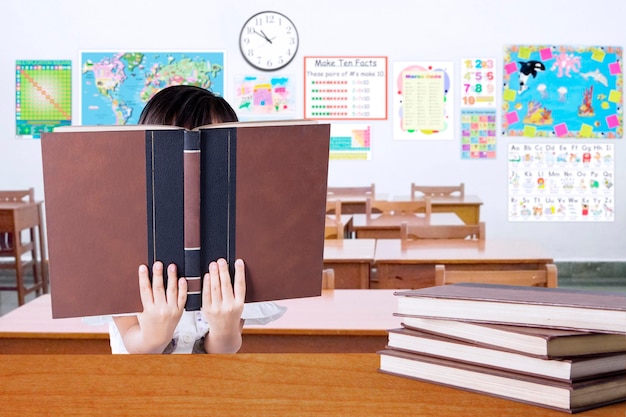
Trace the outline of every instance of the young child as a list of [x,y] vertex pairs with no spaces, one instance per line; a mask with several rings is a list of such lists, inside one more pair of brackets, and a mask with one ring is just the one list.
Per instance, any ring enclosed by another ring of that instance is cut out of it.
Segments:
[[[264,324],[282,316],[286,309],[270,302],[244,304],[246,288],[245,281],[244,262],[240,259],[235,261],[235,274],[233,286],[226,260],[218,259],[210,264],[203,278],[202,305],[200,311],[185,311],[184,307],[187,296],[187,284],[185,279],[177,279],[176,265],[168,265],[165,272],[163,264],[157,260],[152,267],[153,277],[150,284],[147,265],[140,265],[138,273],[143,311],[135,315],[115,316],[109,325],[112,353],[234,353],[240,349],[242,341],[241,332],[244,323]],[[207,124],[238,121],[236,113],[224,99],[205,89],[193,86],[179,85],[165,88],[157,93],[148,101],[139,118],[139,124],[164,125],[173,125],[190,129]],[[168,274],[167,288],[164,287],[164,273]]]

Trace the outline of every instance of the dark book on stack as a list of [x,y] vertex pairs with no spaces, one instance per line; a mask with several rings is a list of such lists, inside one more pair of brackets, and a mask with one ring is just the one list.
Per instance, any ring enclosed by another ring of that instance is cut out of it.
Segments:
[[[604,292],[509,286],[486,284],[454,284],[445,286],[398,292],[398,309],[396,314],[402,318],[402,328],[389,329],[387,348],[379,352],[381,372],[468,390],[573,413],[626,400],[626,318],[626,299],[626,294]],[[597,311],[614,314],[612,323],[603,323],[595,315]],[[567,317],[578,309],[578,316],[584,311],[593,317]]]
[[178,265],[178,276],[187,278],[189,290],[186,310],[200,309],[202,277],[210,262],[223,257],[232,265],[238,257],[246,262],[246,303],[321,295],[326,195],[330,133],[329,125],[312,121],[294,120],[290,121],[224,123],[189,130],[164,126],[103,126],[66,128],[42,135],[42,152],[53,318],[141,312],[137,270],[140,264],[150,265],[157,260]]

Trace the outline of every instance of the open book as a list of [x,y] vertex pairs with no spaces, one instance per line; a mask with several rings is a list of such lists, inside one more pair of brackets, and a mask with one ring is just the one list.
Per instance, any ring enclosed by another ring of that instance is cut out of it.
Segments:
[[201,278],[211,261],[224,257],[232,265],[238,257],[246,262],[246,303],[320,295],[321,289],[330,126],[313,121],[295,120],[279,122],[243,122],[212,125],[192,130],[163,126],[93,126],[64,128],[42,135],[42,154],[53,318],[126,313],[141,311],[137,272],[139,264],[151,265],[156,260],[177,265],[179,276],[187,277],[189,292],[186,309],[195,310],[201,307]]

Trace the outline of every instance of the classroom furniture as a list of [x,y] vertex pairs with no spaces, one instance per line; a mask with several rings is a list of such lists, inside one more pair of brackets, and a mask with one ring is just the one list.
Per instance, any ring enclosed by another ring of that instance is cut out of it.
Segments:
[[328,269],[324,269],[322,272],[322,289],[324,290],[328,290],[335,289],[335,281],[334,270],[330,268]]
[[[45,269],[46,257],[43,222],[42,203],[34,200],[34,187],[26,190],[12,190],[0,191],[0,235],[6,239],[5,243],[10,243],[10,247],[3,245],[0,251],[0,269],[10,269],[15,271],[16,279],[16,285],[0,286],[1,291],[17,291],[18,305],[24,304],[26,295],[34,292],[38,295],[48,291],[47,273]],[[32,268],[33,280],[32,286],[25,281],[25,270],[28,266]],[[24,240],[24,234],[28,236]]]
[[368,198],[366,201],[366,213],[368,220],[371,220],[373,214],[381,213],[380,217],[387,216],[417,214],[423,214],[425,218],[426,222],[430,223],[430,217],[432,213],[432,208],[429,196],[426,197],[422,200],[409,200],[405,201],[385,200],[373,200]]
[[526,286],[537,286],[555,288],[558,286],[557,268],[555,264],[545,264],[536,269],[504,270],[455,270],[457,269],[448,270],[445,265],[435,265],[435,285],[443,285],[464,282],[470,282]]
[[343,239],[346,234],[345,226],[342,221],[341,200],[330,200],[326,202],[325,236],[324,234],[325,239]]
[[[446,197],[436,196],[430,197],[433,213],[438,213],[451,212],[456,214],[467,224],[478,224],[480,221],[480,208],[483,203],[479,197],[475,195],[466,195],[462,197],[452,196]],[[423,197],[416,197],[415,200],[423,199]],[[403,199],[401,197],[397,199]]]
[[[480,417],[490,416],[509,417],[563,417],[562,412],[486,395],[385,374],[378,371],[380,360],[376,353],[358,354],[240,354],[194,355],[50,355],[21,356],[0,355],[0,400],[5,417],[45,414],[55,416],[72,415],[81,416],[97,414],[109,416],[138,415],[161,416],[196,415],[237,416],[401,416],[428,417],[451,416]],[[622,402],[584,412],[585,417],[624,416],[626,404]]]
[[486,226],[484,222],[477,224],[445,225],[436,225],[428,224],[424,225],[416,224],[410,224],[406,222],[401,223],[400,239],[404,240],[419,239],[473,239],[484,240],[486,236]]
[[337,187],[327,187],[327,201],[341,200],[342,207],[342,211],[344,214],[365,213],[365,202],[367,198],[375,198],[376,195],[375,190],[375,184],[373,183],[369,186]]
[[392,290],[323,290],[321,297],[294,299],[276,301],[280,305],[287,307],[287,312],[279,319],[266,325],[244,325],[241,353],[247,353],[348,352],[354,353],[375,352],[383,348],[387,341],[387,329],[400,326],[401,320],[392,314],[396,311],[397,301]]
[[[337,290],[322,290],[322,296],[278,301],[280,305],[287,307],[287,312],[279,319],[266,325],[244,326],[242,352],[373,352],[384,347],[387,340],[387,329],[400,326],[400,320],[393,316],[397,303],[392,290]],[[110,353],[108,324],[94,325],[85,324],[80,318],[52,319],[49,293],[31,301],[0,317],[0,354],[97,354]]]
[[460,183],[459,185],[455,186],[434,186],[420,185],[415,183],[411,183],[411,199],[414,199],[420,196],[441,197],[453,197],[451,196],[464,197],[465,195],[465,190],[464,183]]
[[331,239],[327,239],[324,243],[324,268],[333,268],[335,276],[335,288],[340,289],[367,289],[370,285],[370,273],[373,262],[376,242],[374,239],[345,239],[341,240]]
[[402,223],[416,224],[421,225],[431,224],[442,225],[452,225],[463,224],[463,221],[454,213],[448,212],[446,213],[432,213],[429,221],[424,214],[399,214],[387,216],[373,213],[369,216],[366,214],[356,214],[352,215],[351,229],[355,238],[385,239],[389,238],[400,239],[400,231]]
[[435,265],[445,265],[446,270],[515,270],[524,269],[537,270],[555,262],[552,257],[538,242],[530,240],[506,239],[469,240],[455,239],[420,239],[409,241],[398,239],[379,239],[376,245],[374,264],[376,274],[371,281],[371,288],[385,288],[408,289],[420,288],[435,285]]

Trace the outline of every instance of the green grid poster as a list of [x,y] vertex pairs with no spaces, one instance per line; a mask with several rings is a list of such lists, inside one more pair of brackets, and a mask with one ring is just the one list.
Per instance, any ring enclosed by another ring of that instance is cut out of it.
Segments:
[[16,136],[23,138],[40,138],[41,133],[53,131],[54,127],[71,124],[72,97],[71,82],[71,60],[17,60],[16,65]]

